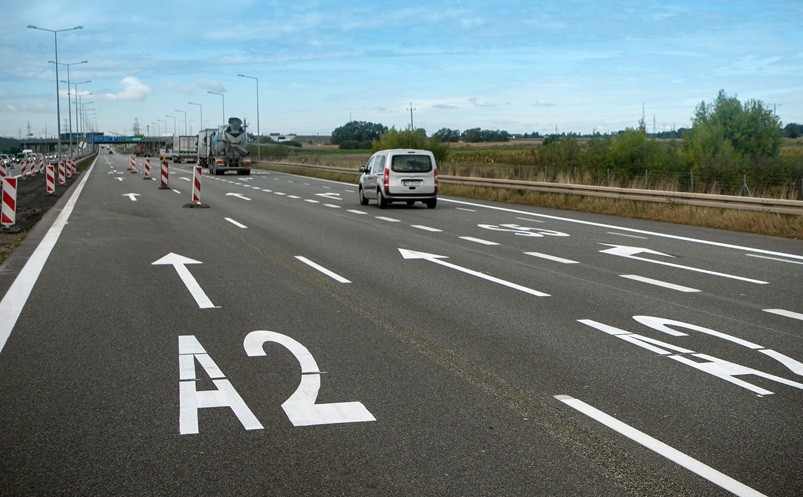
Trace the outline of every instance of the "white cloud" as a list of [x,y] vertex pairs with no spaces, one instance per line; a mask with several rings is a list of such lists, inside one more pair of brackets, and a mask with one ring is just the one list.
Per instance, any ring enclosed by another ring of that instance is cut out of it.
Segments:
[[476,98],[470,98],[469,101],[478,107],[493,107],[497,105],[496,103],[488,101],[478,98],[474,97]]
[[538,100],[534,105],[538,107],[554,107],[557,105],[556,104],[543,100]]
[[120,82],[122,90],[116,93],[107,93],[103,95],[103,98],[107,100],[142,100],[153,91],[151,88],[143,83],[135,77],[131,76],[125,76]]
[[220,92],[221,93],[225,93],[226,89],[222,83],[218,81],[214,81],[204,78],[197,78],[196,82],[203,90]]

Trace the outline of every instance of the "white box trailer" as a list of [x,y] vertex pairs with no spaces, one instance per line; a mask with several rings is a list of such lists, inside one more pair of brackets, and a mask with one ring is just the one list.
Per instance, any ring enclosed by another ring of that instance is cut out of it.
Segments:
[[196,162],[198,155],[198,137],[191,135],[174,136],[173,151],[173,155],[172,159],[174,163],[191,162]]

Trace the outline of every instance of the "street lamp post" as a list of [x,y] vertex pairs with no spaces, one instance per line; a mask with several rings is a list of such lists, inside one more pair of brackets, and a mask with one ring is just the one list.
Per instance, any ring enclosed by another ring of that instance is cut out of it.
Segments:
[[212,91],[208,91],[209,94],[215,94],[221,96],[222,100],[223,118],[223,122],[224,126],[226,124],[225,111],[225,97],[223,93],[216,92]]
[[180,112],[184,114],[184,133],[185,135],[188,134],[187,129],[187,115],[186,111],[178,110],[179,109],[174,109],[175,112]]
[[174,122],[174,129],[173,136],[177,135],[176,134],[176,117],[174,116],[169,115],[165,115],[165,117],[172,118]]
[[67,81],[60,81],[67,84],[68,92],[68,106],[69,128],[69,133],[70,133],[68,142],[70,150],[70,159],[73,155],[72,142],[72,114],[71,107],[70,74],[70,66],[74,65],[83,64],[89,62],[85,60],[80,62],[68,63],[60,63],[53,61],[48,61],[48,63],[52,63],[57,65],[63,65],[67,67]]
[[58,155],[61,151],[60,105],[59,88],[58,61],[58,53],[57,34],[60,32],[74,30],[83,29],[83,26],[74,26],[76,27],[57,30],[53,30],[30,25],[26,26],[30,29],[52,32],[54,36],[55,59],[56,65],[56,85],[57,107],[57,129]]
[[202,104],[193,102],[188,102],[188,104],[195,105],[199,106],[200,114],[200,125],[199,129],[202,130],[204,129],[203,119],[203,115]]
[[256,83],[256,96],[257,118],[257,137],[258,157],[261,161],[261,140],[260,125],[259,102],[259,81],[258,77],[248,76],[243,74],[239,74],[236,76],[250,79],[254,79]]
[[83,119],[78,118],[82,118],[82,114],[79,114],[80,108],[82,104],[82,97],[92,95],[95,93],[89,92],[82,95],[78,95],[77,85],[80,84],[89,83],[92,81],[86,81],[82,83],[74,83],[76,90],[76,122],[77,132],[79,136],[84,132],[84,141],[86,141],[85,128],[83,125]]
[[[78,96],[79,98],[77,87],[80,84],[84,84],[91,83],[91,80],[87,80],[85,81],[76,83],[72,83],[74,89],[76,114],[76,148],[79,149],[81,145],[77,142],[81,132],[80,130],[80,126],[78,112]],[[69,104],[70,112],[72,108]]]

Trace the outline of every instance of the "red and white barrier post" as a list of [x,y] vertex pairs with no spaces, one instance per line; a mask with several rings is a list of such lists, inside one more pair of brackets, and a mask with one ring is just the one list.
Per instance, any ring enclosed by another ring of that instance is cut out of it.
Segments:
[[2,226],[2,231],[15,233],[20,231],[19,227],[15,227],[17,189],[17,177],[5,177],[0,180],[2,184],[2,204],[0,207],[0,226]]
[[167,160],[165,158],[162,162],[161,173],[161,182],[160,189],[169,189],[168,164]]
[[7,176],[7,172],[6,165],[4,161],[0,161],[0,178],[3,178]]
[[20,176],[23,180],[27,177],[28,173],[28,159],[26,158],[20,162]]
[[59,162],[58,177],[58,184],[62,186],[65,185],[66,181],[65,174],[66,176],[66,169],[64,160]]
[[71,166],[71,170],[72,174],[76,174],[77,172],[77,164],[75,159],[71,159],[70,164]]
[[146,156],[145,160],[144,169],[144,178],[145,180],[149,180],[151,179],[150,172],[151,167],[150,162],[150,158]]
[[131,154],[130,159],[130,172],[133,174],[137,174],[137,165],[136,156]]
[[42,155],[40,155],[38,159],[38,167],[39,173],[44,173],[45,171],[45,167],[44,156]]
[[201,182],[202,170],[202,166],[195,166],[193,176],[192,202],[198,204],[200,203]]
[[55,190],[55,166],[48,162],[46,170],[46,184],[47,194],[50,195],[54,194]]
[[71,161],[72,160],[68,159],[65,162],[65,172],[66,178],[71,178],[72,176],[72,170]]

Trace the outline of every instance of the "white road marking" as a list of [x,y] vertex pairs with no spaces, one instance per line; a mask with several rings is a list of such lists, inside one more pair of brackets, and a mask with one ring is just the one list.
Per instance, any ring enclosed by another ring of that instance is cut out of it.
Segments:
[[458,238],[468,241],[485,245],[492,246],[499,245],[499,243],[485,240],[477,238],[467,236],[463,236]]
[[700,292],[700,290],[675,284],[653,279],[636,275],[620,275],[621,277],[657,286],[678,291],[687,293]]
[[272,190],[268,189],[262,189],[263,192],[272,193]]
[[687,237],[618,226],[550,215],[533,213],[510,208],[487,205],[446,198],[441,198],[442,202],[446,202],[511,213],[531,216],[585,225],[630,232],[684,241],[694,243],[738,250],[743,251],[786,257],[803,260],[803,255],[796,255],[718,242]]
[[376,219],[381,220],[388,222],[394,222],[392,223],[401,222],[400,220],[392,218],[380,216],[375,216]]
[[288,195],[288,198],[293,199],[300,199],[300,197],[295,195]]
[[357,210],[349,210],[347,211],[356,214],[363,215],[367,215],[368,213],[363,211]]
[[469,212],[475,212],[477,211],[473,209],[461,208],[459,207],[455,209],[458,210]]
[[532,218],[517,217],[516,219],[530,222],[540,223],[544,223],[546,222],[542,220],[530,219]]
[[280,196],[284,196],[288,194],[281,192],[280,192],[274,192],[275,195]]
[[782,309],[764,309],[764,311],[770,313],[803,321],[803,314],[790,311]]
[[207,296],[197,281],[186,267],[189,264],[202,264],[202,262],[173,253],[170,253],[160,259],[152,263],[152,265],[172,265],[175,269],[178,275],[189,291],[199,307],[203,309],[216,307]]
[[745,254],[746,256],[765,259],[784,262],[789,263],[801,265],[803,265],[803,262],[794,261],[786,259],[771,257],[764,256],[755,254]]
[[525,252],[526,255],[528,255],[556,262],[564,264],[576,264],[580,262],[571,260],[559,257],[541,253],[537,252]]
[[311,199],[305,199],[304,201],[309,203],[313,203],[316,204],[320,203],[319,201]]
[[94,161],[58,216],[10,287],[0,303],[0,351],[1,353],[41,272],[62,232],[87,181],[94,167]]
[[341,206],[332,204],[322,204],[325,206],[331,208],[337,209],[341,208]]
[[341,283],[351,283],[351,281],[323,267],[302,256],[295,256],[295,258],[311,267],[332,278]]
[[626,234],[608,231],[607,234],[625,237],[639,239],[645,240],[649,239],[648,237],[644,237],[640,236]]
[[720,487],[738,496],[762,496],[765,495],[660,441],[628,425],[582,401],[567,395],[555,395],[556,399],[610,428],[641,445],[651,450],[702,477]]
[[231,218],[226,217],[225,220],[238,227],[243,229],[247,229],[247,226],[244,225],[236,221]]
[[442,230],[422,225],[412,225],[411,227],[419,229],[430,232],[442,232]]
[[182,194],[181,193],[180,191],[176,189],[172,189],[172,191],[178,194]]
[[137,200],[137,198],[136,197],[141,195],[142,194],[134,193],[129,193],[121,195],[124,196],[128,196],[131,201],[136,202]]
[[443,261],[447,256],[438,255],[398,248],[404,259],[423,259],[433,263],[459,271],[489,281],[529,294],[540,297],[548,297],[548,294],[529,288],[476,271],[453,264]]

